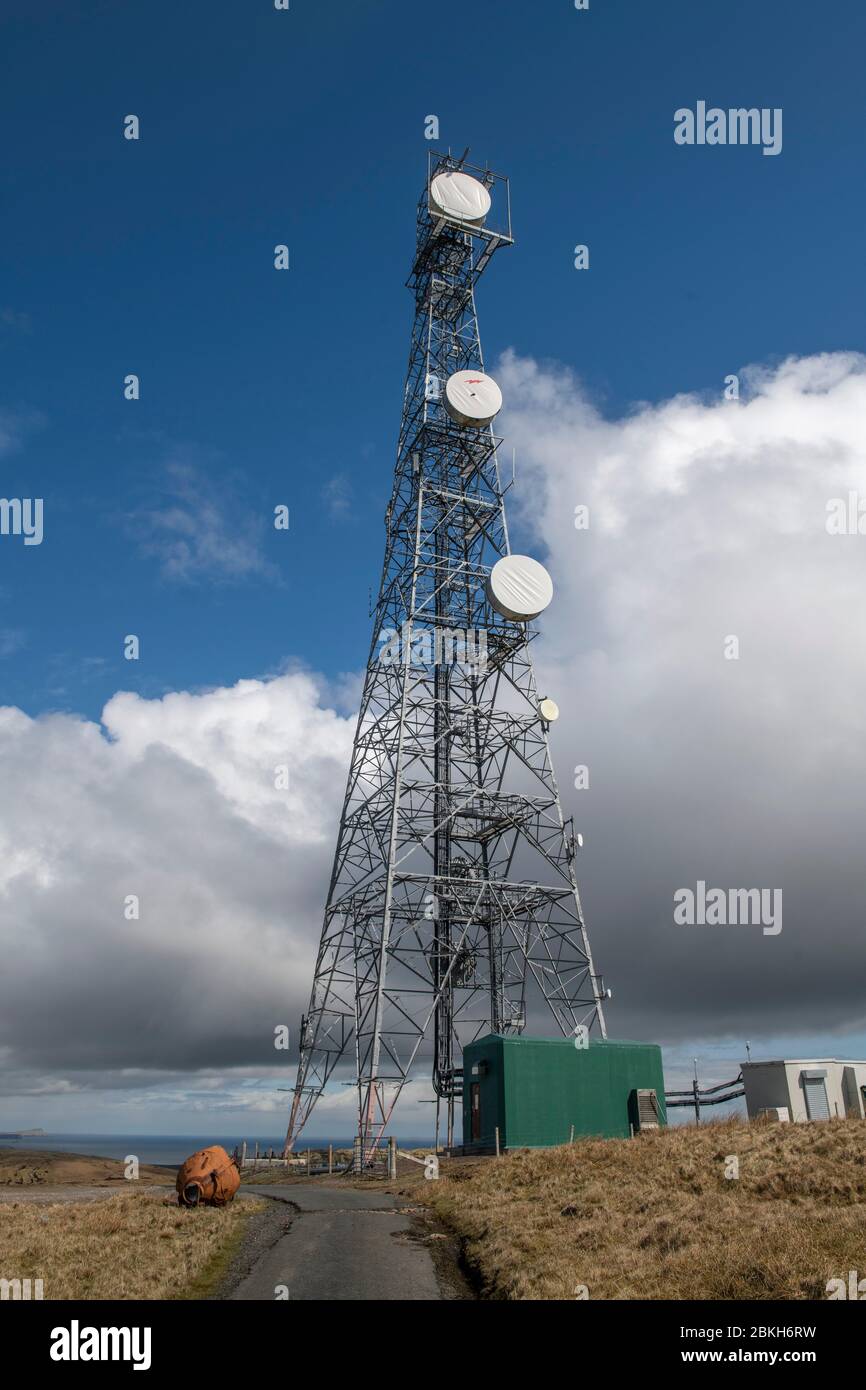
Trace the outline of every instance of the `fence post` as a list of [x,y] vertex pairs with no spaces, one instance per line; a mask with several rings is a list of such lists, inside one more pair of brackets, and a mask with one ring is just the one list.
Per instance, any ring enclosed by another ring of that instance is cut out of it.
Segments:
[[389,1143],[388,1156],[388,1174],[389,1180],[396,1180],[397,1174],[397,1142],[395,1136],[389,1136],[388,1145]]
[[257,1172],[257,1167],[259,1152],[259,1145],[257,1140],[255,1146],[255,1152],[253,1164],[253,1173]]
[[331,1142],[328,1149],[328,1168],[329,1176],[333,1171],[333,1145]]
[[500,1158],[500,1133],[498,1125],[495,1129],[495,1154],[496,1158]]
[[570,1136],[569,1143],[573,1145],[575,1134],[575,1127],[573,1123],[570,1128]]
[[241,1171],[246,1163],[247,1145],[246,1140],[242,1141],[241,1158]]

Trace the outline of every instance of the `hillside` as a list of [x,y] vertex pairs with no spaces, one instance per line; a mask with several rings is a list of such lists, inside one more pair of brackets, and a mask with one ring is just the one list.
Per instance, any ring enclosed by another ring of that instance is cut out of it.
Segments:
[[[85,1184],[90,1186],[113,1185],[128,1187],[124,1175],[123,1164],[118,1160],[78,1154],[35,1149],[27,1149],[17,1146],[0,1148],[0,1186],[15,1186]],[[139,1181],[173,1184],[176,1170],[144,1165],[140,1165]]]
[[[645,1134],[634,1140],[587,1141],[554,1149],[516,1152],[497,1160],[455,1160],[443,1164],[440,1182],[425,1182],[420,1174],[400,1179],[399,1189],[424,1202],[461,1238],[468,1267],[477,1279],[482,1297],[512,1299],[575,1299],[585,1285],[590,1299],[823,1299],[829,1278],[845,1278],[851,1268],[866,1276],[866,1123],[836,1119],[822,1124],[787,1125],[722,1122]],[[739,1160],[739,1178],[724,1177],[731,1154]]]

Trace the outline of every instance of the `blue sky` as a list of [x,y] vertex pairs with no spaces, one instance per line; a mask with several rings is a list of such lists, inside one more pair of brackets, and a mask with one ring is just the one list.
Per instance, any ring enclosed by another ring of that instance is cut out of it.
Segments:
[[[94,994],[69,992],[80,1046],[68,1081],[58,1057],[28,1038],[16,1125],[184,1132],[216,1104],[227,1128],[245,1125],[244,1094],[269,1076],[271,1017],[293,1023],[304,1004],[340,801],[357,677],[369,645],[368,593],[378,585],[412,311],[406,284],[428,151],[424,118],[439,117],[438,142],[511,176],[515,247],[495,258],[477,297],[486,358],[506,380],[506,433],[530,486],[510,510],[512,545],[552,559],[559,591],[578,600],[550,615],[539,657],[565,710],[553,747],[569,811],[577,800],[589,843],[581,878],[597,957],[619,969],[613,1031],[667,1042],[671,1084],[687,1079],[696,1052],[706,1081],[727,1077],[750,1036],[754,1053],[863,1051],[860,849],[849,838],[862,820],[863,672],[856,664],[862,568],[848,541],[824,548],[822,469],[844,495],[848,466],[865,458],[861,425],[843,427],[861,368],[836,358],[834,388],[803,434],[803,411],[822,390],[822,354],[863,353],[863,78],[866,12],[851,0],[826,8],[806,1],[593,0],[585,13],[566,0],[409,4],[402,0],[295,0],[281,13],[267,0],[1,1],[0,496],[44,498],[44,544],[0,537],[0,706],[71,716],[31,736],[21,723],[5,776],[21,795],[26,830],[8,842],[32,878],[8,920],[20,953],[95,922],[113,943],[115,905],[139,865],[184,858],[184,879],[149,885],[168,904],[149,955],[118,966],[117,1013],[139,1019],[123,982],[137,971],[148,999],[178,989],[163,1054],[112,1056]],[[754,875],[783,873],[791,924],[772,946],[759,940],[737,958],[667,935],[671,885],[704,877],[740,883],[752,850]],[[675,145],[674,111],[697,103],[783,109],[783,151]],[[705,457],[725,376],[755,362],[772,372],[792,356],[813,364],[782,376],[730,444],[717,478],[740,499],[730,518]],[[625,557],[572,561],[571,508],[615,476],[631,526]],[[708,558],[693,565],[643,485],[642,453],[690,439],[683,536],[701,536]],[[178,985],[173,942],[194,923],[218,941],[206,1028]],[[703,639],[755,621],[738,689],[714,668],[670,691]],[[262,800],[257,748],[276,761],[285,744],[297,758],[300,813],[290,826]],[[169,807],[147,761],[153,743],[184,765]],[[591,810],[570,792],[568,768],[587,757],[600,772]],[[118,690],[143,697],[110,707],[116,767],[89,736]],[[26,960],[19,997],[50,1001],[55,985]],[[224,688],[280,672],[243,712]],[[701,529],[716,506],[742,574]],[[634,935],[644,913],[662,925],[645,969]],[[807,505],[804,550],[789,546],[788,500]],[[73,864],[63,908],[48,899],[57,867]],[[270,1132],[286,1101],[275,1091],[259,1132]],[[287,535],[270,525],[276,504],[292,512]],[[140,376],[141,400],[123,400],[126,374]],[[573,269],[575,244],[590,246],[590,270]],[[141,660],[123,660],[123,638],[139,636]],[[206,1069],[215,1017],[225,1046]],[[107,1100],[81,1105],[79,1087],[100,1086]],[[289,245],[291,270],[273,269],[277,243]],[[840,955],[815,951],[816,921]],[[166,1061],[188,1058],[197,1090]],[[122,138],[129,113],[141,120],[139,141]],[[557,397],[553,422],[537,409],[546,392]],[[720,1003],[704,1010],[702,986],[709,977]],[[640,540],[656,524],[666,537],[655,549]],[[631,603],[645,581],[655,611]],[[170,711],[143,704],[181,691]],[[327,678],[317,695],[298,670]],[[223,1093],[219,1067],[238,1071]]]
[[[3,547],[0,562],[3,696],[31,713],[65,707],[94,716],[119,685],[151,695],[263,673],[294,657],[330,674],[358,667],[366,654],[368,589],[377,582],[412,303],[403,285],[413,239],[412,210],[425,170],[424,115],[440,117],[441,142],[511,175],[517,247],[489,275],[479,301],[487,361],[505,348],[574,365],[605,412],[717,384],[743,362],[865,344],[860,283],[862,208],[862,62],[866,17],[855,3],[836,5],[832,25],[813,3],[642,4],[597,0],[582,14],[564,0],[408,6],[396,0],[294,0],[287,14],[262,1],[138,3],[3,4],[3,242],[0,335],[0,405],[21,444],[3,456],[4,494],[45,497],[47,544]],[[173,506],[174,462],[229,524],[260,525],[264,568],[233,582],[205,562],[172,583],[149,546],[146,514]],[[784,107],[784,153],[675,147],[672,111],[698,100]],[[292,508],[289,537],[267,530],[268,512],[279,501]],[[121,660],[121,638],[132,631],[143,641],[139,665]],[[134,111],[142,122],[138,143],[122,139],[122,117]],[[572,246],[590,244],[591,272],[573,271]],[[125,373],[141,375],[141,400],[122,400]],[[271,268],[275,243],[290,245],[291,271]]]

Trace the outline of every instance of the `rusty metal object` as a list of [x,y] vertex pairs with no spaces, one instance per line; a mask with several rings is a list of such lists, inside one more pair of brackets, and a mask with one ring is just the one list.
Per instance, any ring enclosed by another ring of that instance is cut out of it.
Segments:
[[179,1204],[188,1207],[195,1207],[201,1204],[223,1206],[233,1199],[240,1185],[240,1174],[235,1160],[229,1156],[222,1147],[214,1146],[197,1152],[184,1161],[178,1172],[176,1182]]

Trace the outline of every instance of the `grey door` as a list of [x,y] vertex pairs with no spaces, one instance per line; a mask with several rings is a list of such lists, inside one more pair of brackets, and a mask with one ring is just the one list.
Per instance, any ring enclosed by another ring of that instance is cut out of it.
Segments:
[[829,1106],[824,1078],[804,1076],[803,1081],[807,1113],[809,1120],[822,1120],[830,1118]]

